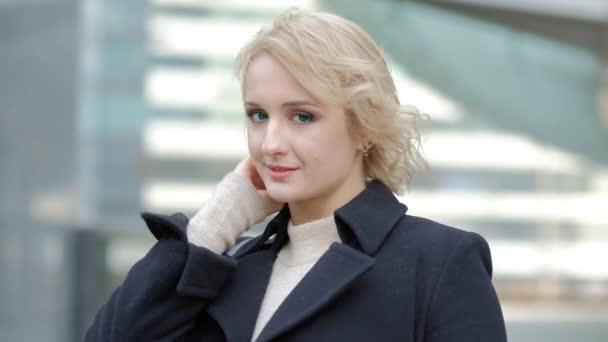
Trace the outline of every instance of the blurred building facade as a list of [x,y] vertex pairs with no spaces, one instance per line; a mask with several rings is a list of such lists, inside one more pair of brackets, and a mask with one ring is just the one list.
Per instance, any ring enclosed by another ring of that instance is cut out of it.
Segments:
[[493,251],[495,284],[503,301],[511,341],[571,341],[576,335],[587,341],[605,341],[608,297],[608,215],[603,207],[608,199],[608,4],[603,1],[483,1],[272,1],[153,0],[138,2],[111,0],[4,1],[0,8],[0,181],[0,341],[78,341],[97,310],[134,262],[154,243],[138,216],[140,211],[195,213],[218,181],[246,152],[243,119],[238,83],[232,78],[232,61],[239,47],[255,32],[288,6],[328,10],[354,20],[372,33],[390,57],[402,102],[418,106],[433,119],[423,148],[434,171],[420,174],[403,200],[411,212],[485,235]]

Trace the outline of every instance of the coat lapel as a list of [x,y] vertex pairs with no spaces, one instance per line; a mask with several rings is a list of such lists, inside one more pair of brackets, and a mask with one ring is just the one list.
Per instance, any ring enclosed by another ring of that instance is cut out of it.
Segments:
[[[344,206],[336,210],[334,214],[339,233],[343,243],[334,243],[296,286],[275,312],[258,337],[257,341],[263,342],[272,340],[297,326],[320,311],[347,289],[363,274],[371,268],[375,262],[373,256],[407,210],[406,206],[399,202],[391,191],[381,182],[374,180],[359,194]],[[286,228],[289,217],[287,205],[279,214],[273,227],[277,232],[277,242],[273,245],[276,253],[286,240]]]
[[[365,190],[344,206],[336,210],[334,214],[339,233],[343,243],[334,243],[297,285],[277,309],[260,334],[257,341],[269,341],[276,338],[297,326],[323,309],[348,288],[375,263],[374,255],[397,222],[407,210],[406,206],[400,203],[386,186],[378,181],[372,181]],[[206,310],[215,319],[224,331],[227,341],[250,341],[260,308],[272,270],[273,263],[279,251],[288,239],[287,224],[290,218],[289,208],[286,204],[281,211],[271,220],[262,235],[243,255],[232,277],[216,299]],[[269,249],[262,249],[272,235],[276,235]]]
[[[268,224],[262,235],[258,237],[253,245],[238,253],[238,265],[228,283],[222,290],[218,297],[207,307],[207,311],[211,317],[215,319],[224,331],[227,341],[250,341],[252,336],[261,303],[265,294],[272,270],[273,263],[281,247],[288,238],[286,229],[290,216],[289,208],[286,204]],[[263,247],[270,241],[271,246],[268,250]]]
[[250,254],[239,261],[239,265],[230,279],[219,295],[207,308],[208,314],[218,322],[225,334],[227,341],[250,341],[260,307],[271,273],[275,254],[271,251],[265,250]]
[[336,210],[334,214],[340,235],[343,242],[357,248],[369,255],[374,255],[391,232],[397,223],[404,215],[407,210],[406,206],[398,201],[392,192],[380,181],[375,180],[369,183],[365,190],[360,193],[348,203]]
[[333,243],[329,249],[297,285],[275,312],[262,331],[256,341],[270,341],[311,317],[328,305],[341,293],[349,287],[355,280],[371,268],[376,260],[348,246],[338,243]]

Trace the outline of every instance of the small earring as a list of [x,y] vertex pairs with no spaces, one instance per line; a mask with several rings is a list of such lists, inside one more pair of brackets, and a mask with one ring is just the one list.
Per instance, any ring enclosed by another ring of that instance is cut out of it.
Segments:
[[369,156],[369,151],[373,146],[374,144],[370,142],[364,145],[364,148],[362,152],[365,158]]

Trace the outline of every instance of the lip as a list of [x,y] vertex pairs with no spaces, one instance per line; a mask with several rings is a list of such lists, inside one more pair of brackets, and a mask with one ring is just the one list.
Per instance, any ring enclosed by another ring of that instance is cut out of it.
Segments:
[[270,165],[268,167],[270,174],[271,177],[276,180],[284,180],[297,170],[297,168],[293,168],[275,165]]

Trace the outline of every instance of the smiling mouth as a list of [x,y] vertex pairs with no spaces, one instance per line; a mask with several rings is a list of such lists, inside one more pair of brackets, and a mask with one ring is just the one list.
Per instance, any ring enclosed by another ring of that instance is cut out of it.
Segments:
[[296,168],[283,167],[279,166],[269,166],[269,169],[273,171],[281,172],[288,171],[296,170]]
[[282,180],[287,178],[298,169],[296,168],[290,168],[284,167],[270,166],[272,167],[268,167],[270,174],[271,177],[276,180]]

